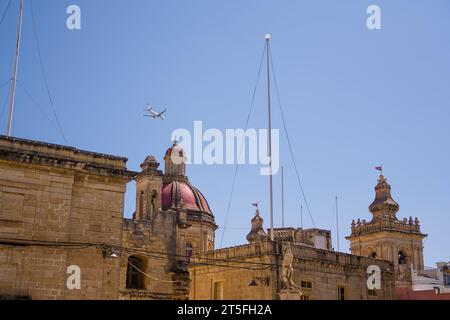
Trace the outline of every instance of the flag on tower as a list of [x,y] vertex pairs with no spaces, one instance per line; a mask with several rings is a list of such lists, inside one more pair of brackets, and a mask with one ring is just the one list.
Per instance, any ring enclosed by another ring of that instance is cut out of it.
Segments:
[[376,166],[375,169],[379,171],[382,171],[382,166]]
[[254,203],[252,203],[252,207],[253,206],[257,208],[258,208],[258,202]]

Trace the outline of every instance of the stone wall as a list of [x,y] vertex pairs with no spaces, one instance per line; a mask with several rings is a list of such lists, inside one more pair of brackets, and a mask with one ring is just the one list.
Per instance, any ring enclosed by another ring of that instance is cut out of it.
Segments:
[[[214,299],[214,283],[221,282],[223,290],[222,299],[277,299],[279,290],[278,273],[280,269],[281,253],[281,243],[267,241],[218,250],[213,252],[196,255],[189,268],[191,280],[190,299]],[[293,267],[293,282],[300,287],[304,286],[301,290],[306,298],[316,300],[338,300],[338,287],[345,287],[345,299],[354,300],[377,299],[389,300],[394,298],[394,280],[393,265],[389,262],[313,248],[301,245],[291,244],[292,252],[294,256]],[[376,296],[370,296],[366,285],[367,277],[367,267],[374,264],[379,266],[381,270],[381,289],[376,291]],[[255,278],[257,286],[250,286],[250,281]]]
[[[134,173],[127,171],[125,165],[127,160],[123,158],[83,151],[74,148],[8,137],[0,136],[0,296],[5,297],[24,297],[34,299],[114,299],[118,297],[119,261],[103,255],[102,244],[113,246],[121,246],[123,204],[126,184]],[[81,272],[81,289],[69,290],[66,285],[68,276],[67,267],[72,265],[80,266]]]

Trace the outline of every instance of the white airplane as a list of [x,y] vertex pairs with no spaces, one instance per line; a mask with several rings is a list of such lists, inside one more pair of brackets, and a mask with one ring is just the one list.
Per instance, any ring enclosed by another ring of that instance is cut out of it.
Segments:
[[144,111],[148,112],[148,114],[144,114],[144,116],[155,118],[161,118],[159,119],[164,120],[165,118],[163,114],[168,110],[166,109],[162,110],[164,111],[158,112],[154,111],[152,107],[148,104],[146,109]]

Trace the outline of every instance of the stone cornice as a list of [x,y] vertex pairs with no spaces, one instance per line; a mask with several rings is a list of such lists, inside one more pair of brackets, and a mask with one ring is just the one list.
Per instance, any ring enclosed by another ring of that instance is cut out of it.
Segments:
[[127,170],[126,165],[127,158],[80,150],[70,147],[23,139],[3,136],[0,135],[0,160],[15,162],[30,165],[35,165],[48,166],[56,168],[83,171],[104,176],[110,176],[127,179],[132,179],[138,173]]

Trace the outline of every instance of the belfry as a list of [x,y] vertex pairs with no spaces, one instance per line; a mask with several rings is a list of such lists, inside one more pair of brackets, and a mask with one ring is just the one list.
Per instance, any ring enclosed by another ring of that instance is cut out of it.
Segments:
[[399,220],[396,215],[399,210],[399,204],[391,197],[391,187],[384,176],[380,175],[377,185],[375,187],[375,199],[369,207],[372,217],[371,221],[362,220],[352,221],[351,230],[351,235],[345,238],[350,241],[350,249],[352,254],[390,261],[394,263],[396,278],[396,286],[408,286],[411,278],[410,276],[411,268],[418,270],[422,270],[424,266],[423,255],[423,239],[428,235],[421,233],[419,219],[410,217]]

